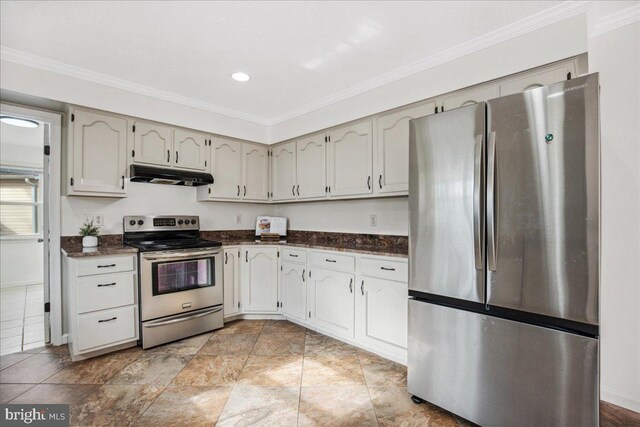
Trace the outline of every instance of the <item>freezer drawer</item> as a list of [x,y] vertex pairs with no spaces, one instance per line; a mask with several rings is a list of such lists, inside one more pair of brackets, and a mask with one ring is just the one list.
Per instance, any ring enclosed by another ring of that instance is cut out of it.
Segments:
[[409,306],[408,378],[408,389],[410,393],[478,424],[486,426],[598,426],[599,397],[598,392],[598,340],[582,336],[410,299]]

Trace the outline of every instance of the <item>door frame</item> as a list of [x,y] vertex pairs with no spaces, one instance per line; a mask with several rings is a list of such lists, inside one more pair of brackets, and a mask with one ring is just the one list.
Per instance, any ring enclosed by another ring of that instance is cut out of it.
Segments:
[[45,135],[44,143],[49,142],[50,149],[49,162],[48,189],[47,194],[49,203],[46,207],[49,229],[49,240],[45,237],[46,230],[43,230],[44,245],[45,251],[48,245],[49,259],[49,267],[48,276],[49,280],[50,316],[50,333],[51,343],[56,346],[66,343],[62,330],[62,302],[60,236],[61,224],[61,161],[62,139],[62,114],[54,112],[4,103],[0,103],[0,111],[5,114],[34,119],[49,125],[49,136]]

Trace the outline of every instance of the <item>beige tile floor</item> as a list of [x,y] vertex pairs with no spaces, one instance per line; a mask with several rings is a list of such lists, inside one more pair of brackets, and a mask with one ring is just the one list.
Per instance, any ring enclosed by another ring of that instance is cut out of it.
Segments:
[[[285,321],[242,321],[229,323],[224,329],[145,351],[135,348],[80,362],[71,362],[65,347],[46,347],[0,357],[0,403],[65,403],[70,405],[71,425],[110,425],[163,426],[168,425],[271,426],[460,426],[469,424],[442,409],[428,404],[414,405],[406,388],[406,367]],[[640,415],[605,403],[601,409],[601,426],[640,424]]]
[[0,355],[4,355],[45,346],[44,317],[44,293],[42,284],[13,287],[0,289]]

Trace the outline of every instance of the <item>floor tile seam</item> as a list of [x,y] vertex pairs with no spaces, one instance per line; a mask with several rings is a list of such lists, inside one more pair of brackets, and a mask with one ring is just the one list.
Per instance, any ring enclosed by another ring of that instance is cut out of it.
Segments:
[[[373,399],[371,395],[370,388],[366,382],[366,377],[365,380],[365,387],[367,391],[368,397],[369,395],[369,400],[373,411],[376,418],[376,422],[378,426],[380,426],[380,422],[376,408],[374,404]],[[363,375],[364,377],[364,372]]]
[[25,288],[24,298],[24,302],[22,314],[22,329],[21,346],[21,350],[24,350],[24,324],[26,316],[27,297],[27,293]]
[[[7,404],[12,402],[38,385],[40,384],[32,383],[26,383],[31,385],[32,386],[25,390],[24,391],[7,402]],[[23,383],[4,383],[7,384],[25,384]]]
[[[182,372],[193,360],[198,354],[197,352],[195,354],[191,355],[182,355],[185,356],[192,356],[189,360],[180,370],[169,382],[165,387],[165,388],[172,384],[176,386],[178,385],[174,383],[175,380]],[[159,353],[162,354],[170,354],[168,353]],[[202,347],[198,350],[198,352],[199,352]]]
[[[17,361],[8,366],[5,367],[0,370],[0,372],[1,372],[23,361],[28,359],[34,355],[39,353],[25,353],[30,355],[29,356],[23,359]],[[8,355],[4,355],[6,356],[10,355],[9,353]],[[14,354],[16,353],[11,353]],[[0,382],[1,384],[1,380]]]
[[[131,425],[135,425],[144,415],[151,407],[161,395],[165,392],[168,387],[169,386],[163,386],[163,389],[157,395],[153,400],[135,420]],[[147,385],[143,385],[143,387],[145,386]]]

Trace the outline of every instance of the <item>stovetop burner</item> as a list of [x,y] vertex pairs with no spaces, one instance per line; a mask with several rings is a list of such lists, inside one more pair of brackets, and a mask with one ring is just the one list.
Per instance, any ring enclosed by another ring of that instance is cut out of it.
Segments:
[[221,242],[200,239],[199,226],[199,216],[127,216],[123,217],[124,239],[124,244],[138,248],[141,252],[207,248],[213,248],[222,246]]

